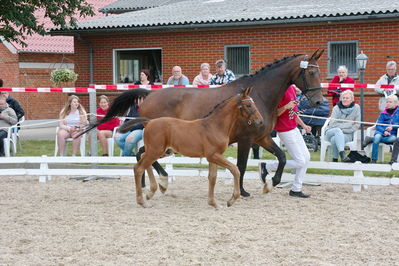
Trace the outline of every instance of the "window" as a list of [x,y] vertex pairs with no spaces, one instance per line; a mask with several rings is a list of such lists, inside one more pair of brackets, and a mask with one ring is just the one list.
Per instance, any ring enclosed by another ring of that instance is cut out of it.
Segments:
[[353,77],[357,77],[356,57],[358,53],[358,41],[340,41],[338,42],[329,42],[328,49],[328,54],[329,58],[328,62],[328,73],[331,77],[337,74],[337,68],[341,65],[345,65],[348,69],[348,75]]
[[247,45],[240,45],[236,46],[225,46],[225,56],[227,63],[228,68],[233,71],[234,74],[238,77],[243,76],[241,75],[249,74],[250,70],[250,47]]
[[114,50],[114,83],[133,83],[139,80],[140,70],[143,69],[149,69],[151,74],[151,81],[158,82],[162,82],[161,55],[161,49],[129,49],[125,50]]

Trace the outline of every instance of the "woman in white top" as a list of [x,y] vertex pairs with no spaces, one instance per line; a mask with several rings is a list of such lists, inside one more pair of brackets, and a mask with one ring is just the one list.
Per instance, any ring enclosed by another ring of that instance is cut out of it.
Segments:
[[193,85],[209,85],[210,81],[212,77],[212,74],[210,74],[210,65],[207,63],[202,63],[200,69],[200,74],[195,77],[193,81]]
[[[68,99],[68,100],[63,109],[61,110],[60,115],[59,129],[57,133],[58,150],[61,156],[64,154],[66,142],[66,139],[75,137],[83,128],[87,123],[87,114],[84,108],[80,103],[78,97],[72,94]],[[79,148],[81,140],[81,136],[73,140],[72,156],[75,156]]]

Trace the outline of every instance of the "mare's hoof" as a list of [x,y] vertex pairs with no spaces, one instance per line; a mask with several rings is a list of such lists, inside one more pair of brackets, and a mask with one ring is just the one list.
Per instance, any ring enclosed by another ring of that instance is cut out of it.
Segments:
[[243,189],[241,189],[240,193],[241,197],[246,198],[250,198],[251,196],[251,194],[247,192]]
[[273,183],[273,187],[277,186],[280,182],[281,180],[282,179],[277,179],[273,177],[272,179]]

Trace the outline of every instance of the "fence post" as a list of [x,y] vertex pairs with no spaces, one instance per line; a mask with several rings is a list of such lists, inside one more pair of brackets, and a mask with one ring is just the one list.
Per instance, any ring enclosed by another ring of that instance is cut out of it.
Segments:
[[[44,175],[40,175],[42,176],[39,176],[39,182],[42,183],[46,183],[47,179],[50,180],[51,180],[51,176]],[[40,170],[45,170],[49,169],[48,166],[47,162],[41,162],[40,165]],[[42,155],[42,158],[46,158],[48,156],[46,155]]]
[[[364,180],[365,178],[362,170],[354,170],[354,178],[353,178],[351,183],[353,184],[353,192],[361,192],[362,186],[362,184],[365,189],[368,187],[364,184]],[[363,164],[359,161],[357,161],[353,164]]]
[[[90,123],[95,123],[96,121],[96,95],[96,90],[94,89],[89,91],[89,110],[92,115],[90,117]],[[95,128],[91,131],[90,138],[90,150],[91,156],[96,156],[98,155],[97,136],[97,129]]]

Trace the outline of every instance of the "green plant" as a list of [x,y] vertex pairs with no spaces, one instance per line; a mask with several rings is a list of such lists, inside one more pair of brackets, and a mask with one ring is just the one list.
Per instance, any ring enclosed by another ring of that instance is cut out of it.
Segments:
[[76,81],[78,76],[73,70],[67,69],[56,69],[51,72],[51,76],[50,80],[56,85],[58,85],[62,82],[72,82]]

